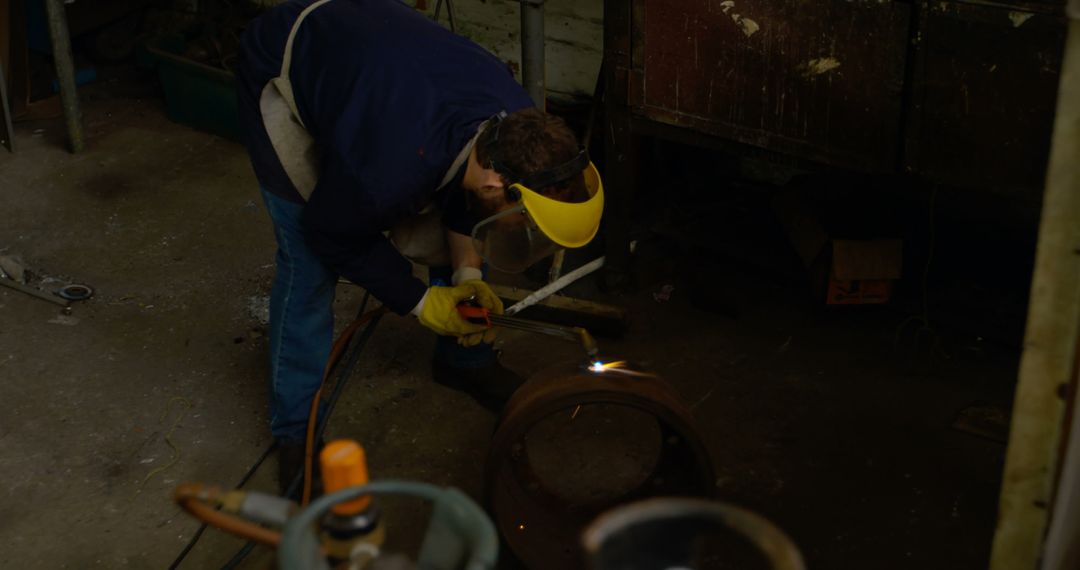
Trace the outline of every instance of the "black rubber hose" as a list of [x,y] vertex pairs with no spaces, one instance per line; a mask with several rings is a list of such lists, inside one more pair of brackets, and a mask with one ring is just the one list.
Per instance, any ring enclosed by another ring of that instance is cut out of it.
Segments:
[[[344,367],[339,363],[331,373],[338,380],[328,402],[326,411],[317,426],[314,441],[320,441],[326,426],[346,383],[357,363],[365,345],[374,332],[376,327],[383,315],[379,314],[374,316],[361,333],[351,341],[349,349],[348,358],[344,360]],[[234,570],[252,551],[257,544],[249,541],[223,566],[221,570]],[[285,496],[293,499],[299,491],[303,480],[302,472],[290,484],[286,491]],[[363,315],[369,299],[369,292],[365,294],[356,318]]]
[[234,570],[254,549],[257,543],[249,541],[239,550],[234,555],[222,568],[222,570]]
[[[208,526],[203,522],[192,537],[168,568],[168,570],[176,570],[197,543]],[[249,469],[244,475],[236,486],[236,488],[242,488],[277,447],[276,442],[272,442],[264,451],[259,458]]]
[[383,315],[377,313],[371,320],[365,328],[354,340],[350,349],[349,357],[340,373],[335,374],[338,379],[328,403],[323,419],[316,428],[315,441],[320,441],[333,411],[353,370],[358,363],[361,354],[367,342],[373,334],[376,327]]

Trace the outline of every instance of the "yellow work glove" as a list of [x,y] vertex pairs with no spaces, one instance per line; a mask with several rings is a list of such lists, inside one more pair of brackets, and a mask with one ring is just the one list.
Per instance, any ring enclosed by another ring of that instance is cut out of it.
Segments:
[[503,312],[503,304],[486,283],[479,280],[471,280],[452,287],[434,286],[429,288],[418,319],[422,324],[440,335],[457,336],[460,344],[467,346],[473,346],[482,342],[493,342],[495,338],[494,330],[483,325],[468,322],[458,311],[457,306],[470,297],[475,297],[476,303],[499,315]]
[[[485,282],[478,280],[470,280],[462,283],[461,285],[474,284],[484,292],[477,294],[477,302],[494,314],[502,314],[504,310],[502,301],[490,288]],[[497,329],[494,327],[489,327],[481,332],[463,335],[458,337],[458,343],[468,347],[475,346],[481,343],[492,344],[495,342],[497,335]]]
[[[493,327],[489,327],[482,332],[463,335],[458,337],[458,344],[468,347],[476,346],[481,343],[492,344],[495,342],[497,335],[497,328]],[[499,300],[499,309],[498,313],[501,314],[502,310],[501,300]]]

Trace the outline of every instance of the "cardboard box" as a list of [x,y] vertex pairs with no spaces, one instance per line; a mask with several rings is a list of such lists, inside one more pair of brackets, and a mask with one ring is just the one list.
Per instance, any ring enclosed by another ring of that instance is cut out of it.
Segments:
[[894,281],[901,277],[903,248],[902,240],[895,239],[859,240],[831,239],[832,251],[831,264],[826,292],[826,304],[834,305],[845,304],[883,304],[890,300]]
[[882,304],[890,302],[895,282],[902,277],[903,240],[897,239],[858,239],[834,237],[821,221],[814,207],[804,195],[795,191],[784,191],[773,197],[773,210],[788,236],[789,241],[806,269],[815,298],[822,299],[829,305]]

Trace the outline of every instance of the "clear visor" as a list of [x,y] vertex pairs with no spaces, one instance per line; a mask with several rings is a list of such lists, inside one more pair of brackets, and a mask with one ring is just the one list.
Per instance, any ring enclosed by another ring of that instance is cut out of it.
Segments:
[[522,204],[494,215],[482,221],[473,228],[472,236],[475,248],[489,265],[501,271],[511,273],[520,273],[544,258],[553,254],[561,248],[547,237],[529,216]]

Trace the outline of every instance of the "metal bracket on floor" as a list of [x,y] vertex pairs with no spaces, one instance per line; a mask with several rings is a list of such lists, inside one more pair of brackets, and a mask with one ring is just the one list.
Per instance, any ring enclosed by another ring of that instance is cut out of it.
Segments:
[[69,301],[51,294],[17,282],[11,279],[0,277],[0,285],[21,292],[39,299],[65,308],[69,308]]

